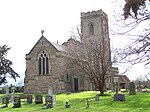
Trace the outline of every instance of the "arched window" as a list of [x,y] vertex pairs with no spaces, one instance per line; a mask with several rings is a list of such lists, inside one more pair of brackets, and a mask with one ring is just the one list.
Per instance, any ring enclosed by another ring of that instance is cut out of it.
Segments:
[[39,54],[38,59],[38,70],[39,74],[48,74],[49,72],[49,61],[48,54],[44,51],[43,51]]
[[94,34],[94,27],[92,23],[90,23],[89,26],[89,30],[91,34]]

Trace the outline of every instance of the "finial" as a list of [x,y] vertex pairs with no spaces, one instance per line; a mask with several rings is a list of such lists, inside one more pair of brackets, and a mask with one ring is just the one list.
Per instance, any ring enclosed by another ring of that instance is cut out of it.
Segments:
[[44,30],[41,31],[43,37]]

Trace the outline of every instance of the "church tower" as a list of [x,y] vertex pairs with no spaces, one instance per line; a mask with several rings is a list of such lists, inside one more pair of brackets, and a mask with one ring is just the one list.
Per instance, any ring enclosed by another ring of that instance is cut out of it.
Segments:
[[108,16],[101,10],[97,10],[99,11],[95,11],[84,13],[86,12],[81,13],[81,28],[82,38],[81,40],[83,44],[86,44],[87,43],[89,39],[95,38],[97,40],[98,38],[99,42],[103,40],[101,39],[107,39],[105,38],[109,39],[108,28]]
[[107,14],[106,14],[101,10],[97,10],[99,11],[95,11],[84,13],[86,12],[81,13],[81,35],[82,33],[81,41],[89,50],[89,46],[90,47],[94,45],[100,45],[100,50],[101,48],[104,52],[104,55],[106,55],[108,60],[111,61],[111,57],[110,44],[109,34],[108,23],[108,18]]

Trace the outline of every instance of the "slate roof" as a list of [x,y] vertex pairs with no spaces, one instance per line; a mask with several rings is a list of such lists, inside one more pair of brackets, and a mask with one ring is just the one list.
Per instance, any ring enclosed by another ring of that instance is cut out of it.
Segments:
[[51,42],[51,43],[58,51],[62,51],[67,52],[67,48],[65,46],[54,43]]
[[129,78],[125,75],[119,75],[119,82],[121,83],[125,83],[130,82]]

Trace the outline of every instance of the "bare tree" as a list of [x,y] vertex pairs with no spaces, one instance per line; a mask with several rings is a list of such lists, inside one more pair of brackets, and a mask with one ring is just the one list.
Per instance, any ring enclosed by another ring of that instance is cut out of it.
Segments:
[[[78,68],[76,69],[77,71],[75,72],[82,72],[84,77],[88,78],[94,86],[96,90],[99,90],[102,96],[104,93],[106,84],[106,80],[111,76],[112,64],[110,56],[111,53],[110,52],[108,41],[103,38],[102,38],[101,42],[97,41],[96,38],[92,38],[94,39],[90,39],[86,45],[81,42],[77,41],[73,39],[72,40],[73,42],[72,47],[69,47],[70,55],[71,53],[70,58],[68,61],[68,67],[69,67],[75,68],[74,67]],[[80,32],[80,36],[76,36],[73,34],[74,35],[70,37],[81,37],[81,33]],[[73,67],[71,66],[75,66]]]
[[134,80],[134,81],[137,86],[137,87],[142,88],[146,87],[147,89],[147,87],[150,88],[150,81],[148,77],[148,75],[143,75],[145,76],[142,75],[138,77]]
[[145,64],[143,65],[149,66],[150,60],[150,53],[149,55],[150,46],[149,48],[150,42],[150,27],[149,29],[150,23],[149,25],[150,17],[150,11],[149,6],[150,2],[147,0],[125,0],[124,8],[123,6],[122,8],[124,12],[123,16],[120,15],[122,14],[117,15],[116,20],[117,21],[115,25],[114,25],[112,29],[118,29],[114,31],[112,31],[114,35],[117,35],[123,38],[127,37],[130,42],[125,46],[121,48],[117,48],[116,51],[116,55],[119,63],[129,63],[131,67],[132,66],[136,64],[143,63]]

